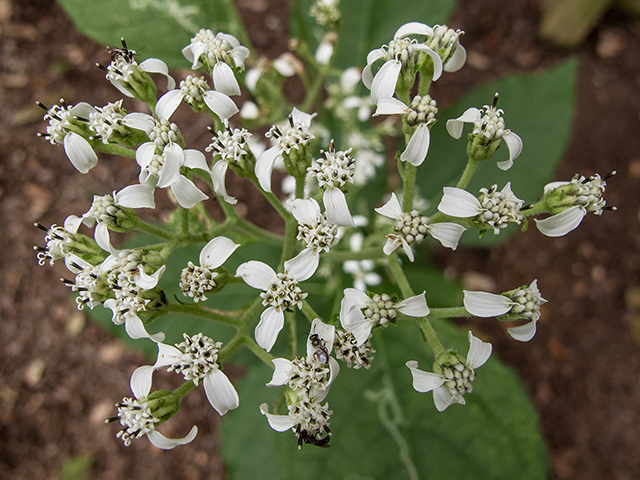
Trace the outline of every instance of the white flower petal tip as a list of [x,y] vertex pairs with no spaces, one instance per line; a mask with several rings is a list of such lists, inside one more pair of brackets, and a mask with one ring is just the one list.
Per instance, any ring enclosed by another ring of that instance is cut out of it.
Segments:
[[430,235],[441,243],[444,247],[456,250],[460,239],[466,228],[456,223],[443,222],[430,225],[428,228]]
[[175,448],[176,446],[183,445],[187,444],[193,441],[197,435],[198,430],[197,426],[193,426],[190,432],[184,437],[180,439],[176,439],[168,438],[161,434],[155,430],[152,431],[147,434],[148,439],[152,444],[158,448],[165,450],[169,450]]
[[439,388],[444,382],[444,378],[440,375],[434,373],[422,371],[418,367],[418,361],[407,361],[406,366],[410,369],[413,379],[413,388],[420,393],[425,393]]
[[284,313],[274,307],[270,307],[262,312],[260,321],[255,329],[255,339],[259,346],[268,352],[272,349],[277,339],[279,333],[282,329],[284,325]]
[[483,341],[473,335],[471,331],[468,331],[468,336],[470,344],[470,348],[467,357],[467,366],[472,369],[475,369],[485,364],[489,358],[492,352],[492,344]]
[[528,342],[533,339],[536,333],[537,329],[537,321],[533,320],[525,324],[514,327],[507,328],[507,330],[510,336],[515,340],[522,342]]
[[399,312],[405,315],[413,317],[423,317],[429,315],[430,310],[427,304],[426,297],[426,291],[421,294],[410,297],[397,304],[397,308]]
[[544,219],[534,219],[538,230],[546,236],[551,237],[558,237],[563,236],[577,228],[586,214],[586,210],[579,206],[574,206],[560,213]]
[[239,397],[233,385],[226,375],[221,371],[216,369],[205,376],[203,382],[205,393],[212,407],[222,416],[226,414],[229,410],[233,410],[239,406]]
[[331,187],[326,189],[323,195],[323,201],[326,210],[325,213],[328,221],[338,226],[355,227],[355,225],[347,203],[345,194],[340,189]]
[[299,253],[296,257],[284,262],[285,271],[297,281],[303,281],[313,276],[319,265],[319,254],[311,249],[307,248]]
[[65,153],[75,168],[81,173],[85,174],[98,164],[98,157],[88,142],[82,137],[75,133],[71,132],[64,136],[63,142]]
[[509,169],[513,165],[513,161],[521,154],[523,147],[523,143],[521,139],[518,135],[513,132],[509,131],[503,135],[503,139],[507,145],[509,152],[509,161],[498,162],[497,164],[499,168],[505,171]]
[[290,379],[293,366],[292,362],[290,360],[283,358],[276,358],[271,360],[274,366],[274,372],[271,381],[265,385],[269,387],[276,386],[281,386],[287,383]]
[[231,255],[235,250],[241,246],[240,244],[236,244],[230,239],[224,236],[220,236],[213,239],[206,244],[201,251],[199,258],[200,265],[212,269],[220,267]]
[[292,429],[296,424],[294,420],[291,416],[287,415],[276,415],[268,413],[268,406],[265,402],[260,407],[261,414],[267,417],[270,427],[274,430],[279,432],[283,432]]
[[485,318],[499,316],[504,314],[511,310],[513,304],[511,300],[505,296],[486,292],[476,291],[470,291],[464,290],[464,296],[463,303],[467,311],[474,316]]
[[371,98],[373,103],[377,105],[378,101],[383,98],[389,98],[393,97],[402,65],[401,61],[393,60],[389,60],[382,66],[373,79],[371,86]]
[[468,218],[477,216],[481,209],[481,205],[478,199],[472,194],[466,190],[454,187],[443,187],[444,194],[438,207],[438,210],[446,215],[462,218]]
[[430,131],[429,126],[425,123],[418,126],[401,155],[401,161],[407,162],[417,167],[423,163],[428,153],[430,142]]

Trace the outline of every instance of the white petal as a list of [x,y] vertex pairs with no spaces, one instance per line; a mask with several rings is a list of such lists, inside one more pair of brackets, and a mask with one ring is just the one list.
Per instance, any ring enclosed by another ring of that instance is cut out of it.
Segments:
[[284,325],[284,313],[274,307],[268,307],[261,315],[260,321],[255,329],[255,338],[258,345],[266,351],[269,352],[277,339],[279,333],[282,329]]
[[192,62],[192,69],[196,69],[203,65],[199,60],[200,56],[204,53],[205,47],[202,42],[194,42],[189,45],[183,48],[182,52],[186,59]]
[[164,334],[161,332],[151,335],[147,332],[142,321],[138,316],[133,313],[129,313],[125,315],[125,330],[129,337],[133,339],[148,338],[155,342],[162,342],[164,339]]
[[292,429],[296,425],[292,417],[288,415],[276,415],[268,413],[268,405],[264,402],[260,407],[261,413],[266,416],[270,426],[274,430],[279,432],[283,432]]
[[88,142],[81,136],[73,132],[70,132],[64,136],[64,149],[67,156],[76,169],[81,173],[85,174],[98,164],[98,157]]
[[83,219],[82,218],[75,215],[70,215],[65,219],[64,226],[65,230],[73,234],[77,233]]
[[518,135],[510,131],[504,134],[503,139],[507,145],[509,152],[509,161],[497,162],[499,168],[505,171],[509,169],[513,164],[513,160],[519,156],[523,148],[523,143],[521,139]]
[[429,315],[430,310],[429,309],[426,300],[426,292],[422,292],[424,293],[414,296],[410,297],[397,304],[396,308],[397,308],[399,312],[405,315],[413,317],[423,317]]
[[155,190],[154,186],[149,183],[144,184],[131,185],[124,188],[115,194],[115,204],[125,207],[132,208],[155,208],[154,194]]
[[109,78],[110,83],[121,93],[126,96],[132,98],[135,96],[117,80],[113,78]]
[[256,119],[259,117],[260,113],[258,106],[253,102],[247,99],[243,104],[240,110],[239,114],[241,118],[246,119]]
[[262,73],[261,69],[257,68],[250,68],[246,73],[244,79],[245,84],[249,90],[253,93],[256,89],[257,83]]
[[401,155],[401,161],[409,162],[411,164],[415,166],[421,165],[424,161],[427,155],[430,144],[430,130],[427,124],[422,123],[418,126],[409,141],[406,148]]
[[328,382],[324,384],[323,388],[316,387],[312,387],[309,391],[309,398],[316,402],[321,402],[325,399],[329,392],[330,388],[329,388],[339,373],[340,367],[337,361],[333,357],[329,357],[329,362],[330,376]]
[[291,376],[293,365],[291,361],[285,358],[276,358],[271,360],[275,368],[271,381],[265,385],[269,387],[276,386],[281,386],[287,383]]
[[433,29],[429,26],[423,23],[417,22],[408,22],[400,27],[394,34],[394,38],[402,38],[411,35],[433,35]]
[[456,72],[462,68],[466,61],[466,50],[462,45],[458,44],[454,53],[452,57],[445,63],[444,67],[444,71],[449,72]]
[[260,186],[267,192],[271,192],[271,176],[273,168],[277,158],[281,155],[282,151],[280,147],[277,145],[266,150],[257,158],[255,168],[255,173],[259,181]]
[[99,223],[96,227],[94,234],[94,238],[99,247],[104,250],[110,252],[110,254],[114,254],[119,251],[113,247],[110,242],[109,230],[106,223]]
[[285,77],[289,77],[293,76],[296,72],[296,67],[291,61],[290,57],[287,55],[281,55],[273,61],[273,66],[277,72],[281,75]]
[[434,396],[434,403],[436,407],[439,412],[443,412],[449,406],[454,403],[460,403],[464,404],[465,402],[463,396],[454,397],[446,387],[440,387],[435,389],[433,394]]
[[351,332],[354,336],[359,347],[366,342],[371,335],[373,324],[370,320],[366,318],[360,309],[353,309],[343,316],[341,316],[341,323],[346,330]]
[[415,260],[413,251],[408,243],[404,238],[400,237],[400,241],[403,249],[405,253],[411,262]]
[[355,227],[346,199],[345,195],[339,188],[333,187],[329,187],[325,189],[323,196],[323,201],[325,208],[325,214],[328,221],[339,226],[351,227]]
[[182,101],[183,97],[182,91],[179,89],[171,90],[167,92],[157,101],[156,108],[156,113],[160,119],[169,119],[178,107]]
[[413,379],[413,388],[417,391],[423,393],[431,391],[441,386],[444,382],[444,378],[440,375],[430,372],[426,372],[418,369],[418,361],[407,361],[406,366],[410,369]]
[[224,93],[211,90],[204,92],[203,97],[206,105],[224,122],[234,115],[239,111],[236,105],[230,97]]
[[238,45],[229,52],[232,57],[237,68],[244,68],[244,63],[245,59],[249,56],[250,52],[247,47]]
[[305,248],[295,257],[284,262],[284,269],[289,275],[299,282],[306,280],[312,276],[317,269],[319,262],[319,254],[311,249],[309,248]]
[[156,369],[159,369],[163,367],[167,367],[177,362],[181,361],[183,354],[180,350],[173,346],[162,343],[158,343],[158,353],[156,362],[153,367]]
[[277,276],[274,270],[268,265],[262,262],[253,260],[244,263],[238,266],[235,276],[240,277],[251,287],[262,290],[266,290],[273,282],[277,280]]
[[130,381],[130,388],[136,398],[139,399],[146,398],[151,389],[152,383],[152,377],[155,370],[154,366],[142,366],[133,371]]
[[214,87],[216,91],[221,92],[227,95],[241,95],[240,87],[230,66],[223,62],[218,62],[214,65],[212,75],[213,77]]
[[470,291],[464,290],[464,298],[463,302],[466,310],[474,316],[486,318],[502,315],[510,311],[513,305],[512,301],[505,296],[479,291]]
[[199,261],[201,266],[213,269],[220,267],[241,244],[236,244],[230,239],[223,236],[219,236],[209,241],[202,249],[199,256]]
[[170,188],[178,203],[181,207],[189,209],[196,205],[196,204],[209,198],[208,196],[198,189],[192,181],[183,175],[179,175],[177,179],[171,184]]
[[188,435],[180,439],[176,439],[168,438],[158,432],[159,431],[154,430],[148,433],[147,436],[150,442],[155,446],[160,449],[169,450],[175,448],[176,446],[183,445],[187,444],[194,440],[196,436],[198,431],[197,426],[193,426],[191,430]]
[[456,223],[443,222],[430,225],[428,227],[429,234],[440,242],[445,247],[456,251],[461,235],[465,232],[466,228]]
[[410,47],[415,51],[420,51],[424,52],[430,56],[433,62],[434,70],[432,80],[434,81],[438,80],[441,76],[443,71],[443,67],[442,60],[439,54],[426,45],[415,44]]
[[448,132],[453,138],[458,139],[460,138],[463,130],[464,123],[474,123],[480,120],[481,116],[481,111],[474,107],[471,107],[464,112],[461,116],[455,119],[451,119],[447,121],[446,126]]
[[154,154],[155,154],[155,144],[152,142],[145,142],[137,148],[136,153],[136,161],[142,169],[146,168],[151,162]]
[[378,213],[389,218],[398,220],[403,214],[402,208],[399,201],[394,193],[392,192],[391,197],[387,203],[381,207],[373,209]]
[[333,55],[334,49],[334,44],[326,42],[322,42],[316,51],[315,56],[315,60],[321,65],[327,65]]
[[149,133],[153,128],[155,124],[154,118],[150,115],[139,112],[134,112],[128,114],[124,117],[123,122],[126,126],[143,131]]
[[183,165],[187,167],[192,169],[197,168],[208,172],[210,171],[206,161],[206,158],[204,154],[198,150],[194,149],[188,149],[184,151],[184,161]]
[[371,301],[368,295],[359,289],[351,288],[346,288],[343,293],[344,293],[343,299],[341,300],[340,319],[344,327],[348,329],[348,327],[343,323],[343,318],[350,312],[355,309],[361,309],[367,307]]
[[311,124],[311,120],[317,115],[317,113],[309,114],[301,111],[295,107],[293,107],[291,115],[293,120],[294,124],[301,124],[308,128]]
[[92,265],[74,254],[72,254],[65,257],[65,265],[72,273],[76,274],[80,273],[84,269],[92,267]]
[[478,199],[472,194],[466,190],[454,187],[444,187],[444,194],[440,203],[437,208],[441,212],[447,215],[455,217],[466,218],[474,217],[478,215],[481,209],[481,205]]
[[468,367],[475,369],[485,364],[492,352],[492,346],[490,343],[484,342],[474,336],[470,330],[468,336],[470,343],[470,347],[466,361]]
[[173,143],[164,147],[163,151],[164,163],[159,173],[157,186],[160,188],[164,188],[173,184],[180,175],[180,168],[184,163],[184,151],[178,144]]
[[376,110],[373,116],[382,115],[387,115],[398,114],[400,115],[408,113],[409,109],[404,103],[397,99],[393,97],[379,99]]
[[316,200],[311,198],[312,199],[293,199],[287,200],[286,204],[290,207],[290,211],[294,217],[300,224],[309,222],[319,217],[321,213],[319,205]]
[[239,405],[239,397],[233,385],[228,378],[222,371],[216,369],[205,375],[203,382],[204,389],[208,400],[211,405],[220,415],[224,415],[230,410],[237,408]]
[[155,58],[149,58],[139,64],[140,69],[146,72],[153,73],[158,73],[164,75],[167,79],[167,90],[172,90],[175,86],[175,81],[169,74],[167,65],[162,60]]
[[558,237],[563,236],[577,228],[586,214],[586,210],[580,206],[574,206],[560,213],[541,220],[535,219],[536,225],[540,232],[549,237]]
[[75,105],[68,110],[71,115],[79,117],[88,121],[91,113],[96,113],[97,111],[93,106],[86,102],[80,102]]
[[143,269],[143,265],[138,265],[138,273],[135,274],[133,278],[134,282],[137,286],[143,290],[149,290],[156,287],[160,278],[163,274],[166,269],[166,265],[163,265],[151,275],[146,274]]
[[226,190],[225,179],[229,163],[229,160],[218,160],[213,166],[210,172],[214,191],[217,195],[222,196],[227,203],[234,205],[237,203],[237,198],[229,196]]
[[400,61],[394,60],[389,60],[382,66],[373,79],[371,87],[371,98],[374,104],[377,104],[380,99],[392,97],[394,93],[402,65]]
[[401,244],[401,237],[394,235],[386,235],[387,239],[383,248],[383,253],[389,255],[395,251]]
[[545,194],[561,186],[566,185],[568,185],[572,182],[562,181],[555,181],[557,182],[552,182],[546,185],[545,184],[544,191]]

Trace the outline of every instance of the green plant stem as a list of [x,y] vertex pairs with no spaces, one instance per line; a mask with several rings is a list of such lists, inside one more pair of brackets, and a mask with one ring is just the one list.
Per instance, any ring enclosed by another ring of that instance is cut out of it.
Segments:
[[388,263],[389,267],[400,289],[402,294],[405,299],[415,295],[404,273],[400,264],[400,260],[396,252],[394,252],[389,256]]
[[289,352],[290,358],[297,358],[297,332],[296,325],[295,312],[285,312],[285,320],[289,328]]
[[341,262],[349,260],[377,259],[386,257],[381,247],[370,247],[356,252],[348,251],[338,251],[332,250],[329,252],[321,254],[327,260],[337,262]]
[[413,165],[408,162],[404,170],[403,180],[404,184],[403,201],[403,208],[404,212],[410,212],[413,208],[413,202],[415,187],[416,172],[417,168]]
[[175,236],[173,232],[160,228],[146,222],[139,218],[136,224],[135,229],[152,235],[163,239],[169,241],[173,240]]
[[166,313],[176,313],[189,315],[237,327],[241,327],[243,324],[243,320],[239,318],[237,312],[230,312],[211,309],[195,304],[169,303],[166,307]]
[[180,401],[185,397],[187,393],[191,391],[195,386],[195,384],[191,381],[190,381],[183,383],[183,384],[172,391],[173,394],[179,397]]
[[458,318],[473,317],[463,306],[460,307],[434,308],[430,309],[429,317],[442,318]]
[[273,356],[264,350],[250,337],[247,335],[243,335],[243,343],[261,360],[267,365],[273,369],[275,368],[272,361]]
[[244,219],[238,216],[237,221],[237,227],[245,231],[262,243],[266,243],[279,246],[283,244],[283,237],[263,229]]
[[181,236],[185,236],[188,235],[189,231],[189,209],[183,208],[181,206],[180,213],[180,230]]
[[436,359],[440,358],[440,356],[445,354],[446,352],[444,348],[438,338],[436,333],[427,317],[423,317],[418,319],[417,320],[421,329],[431,348]]
[[225,344],[223,348],[219,350],[217,358],[217,362],[220,364],[221,363],[232,355],[244,342],[244,334],[238,331],[230,341]]
[[135,158],[136,150],[131,149],[117,144],[105,144],[100,141],[98,141],[95,143],[92,142],[92,147],[97,150],[105,153],[127,157],[131,158]]
[[545,202],[541,200],[529,208],[520,211],[526,217],[540,214],[549,212],[550,210],[548,206]]
[[459,181],[456,186],[457,188],[466,189],[475,171],[480,163],[481,162],[470,157],[469,156],[467,163]]
[[301,310],[308,320],[311,322],[315,319],[320,317],[315,311],[308,303],[306,300],[303,300],[303,305]]

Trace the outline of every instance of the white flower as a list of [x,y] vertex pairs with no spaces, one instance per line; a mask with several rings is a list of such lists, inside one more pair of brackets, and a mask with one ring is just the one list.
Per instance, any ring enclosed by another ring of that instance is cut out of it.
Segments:
[[382,114],[399,114],[404,116],[407,125],[415,128],[405,149],[402,153],[400,159],[410,163],[415,166],[421,165],[424,161],[427,155],[430,144],[430,128],[436,121],[435,116],[438,110],[435,102],[428,94],[423,97],[418,95],[412,99],[410,107],[406,106],[403,102],[394,98],[384,98],[380,99],[374,116]]
[[250,149],[248,144],[251,134],[245,129],[232,129],[225,120],[225,129],[217,132],[211,131],[213,134],[212,143],[204,150],[212,153],[214,159],[219,156],[219,160],[213,164],[210,174],[214,190],[217,195],[222,196],[227,203],[233,204],[237,204],[237,199],[228,195],[226,189],[225,183],[226,175],[229,165],[241,166],[244,157],[250,155]]
[[385,327],[396,318],[398,312],[411,317],[426,317],[430,312],[426,300],[426,292],[408,298],[398,303],[394,303],[388,294],[375,294],[371,297],[359,290],[347,287],[344,291],[344,296],[341,302],[340,321],[344,329],[353,334],[357,342],[357,346],[363,345],[370,337],[372,328],[378,325]]
[[302,301],[307,295],[298,287],[298,283],[311,277],[316,271],[319,261],[319,256],[310,249],[304,249],[300,254],[284,263],[284,273],[277,273],[268,265],[259,261],[251,261],[241,264],[236,271],[236,277],[241,277],[251,287],[264,290],[260,295],[263,299],[263,305],[269,307],[261,313],[261,318],[255,330],[255,338],[259,346],[267,351],[271,350],[284,323],[284,310],[292,310],[295,306],[302,309]]
[[533,280],[529,286],[522,287],[499,295],[480,291],[464,291],[464,305],[466,310],[474,316],[487,318],[505,315],[505,321],[524,319],[531,321],[518,326],[508,328],[508,333],[516,340],[523,342],[529,341],[535,336],[537,324],[541,314],[539,309],[547,300],[542,298],[537,286],[537,280]]
[[118,413],[116,417],[110,418],[105,422],[108,423],[119,420],[123,428],[117,435],[117,438],[121,438],[126,446],[130,445],[132,439],[139,438],[146,435],[150,442],[158,448],[168,450],[180,445],[188,444],[194,439],[197,434],[198,429],[195,425],[186,436],[180,439],[174,439],[168,438],[156,431],[156,425],[160,423],[160,419],[155,417],[151,411],[154,401],[147,399],[150,391],[151,383],[146,384],[136,380],[134,371],[130,384],[133,393],[136,399],[124,398],[122,402],[117,404]]
[[323,196],[323,201],[327,218],[330,222],[340,226],[356,227],[348,207],[345,194],[342,189],[346,187],[349,183],[353,183],[354,165],[355,159],[350,157],[351,149],[336,152],[331,141],[329,152],[321,151],[322,158],[318,159],[308,170],[311,174],[317,178],[320,189],[324,191]]
[[179,89],[171,90],[165,93],[158,101],[156,105],[156,113],[160,119],[169,119],[183,100],[189,105],[201,111],[203,103],[224,122],[236,113],[238,113],[238,108],[230,97],[224,93],[210,89],[203,77],[199,78],[188,75],[186,79],[180,82]]
[[[150,183],[159,188],[170,188],[180,206],[184,208],[191,208],[201,201],[208,199],[208,196],[199,190],[192,181],[180,172],[180,167],[197,168],[209,172],[210,171],[203,154],[197,150],[183,150],[178,141],[182,138],[175,124],[170,124],[166,119],[153,123],[147,132],[151,141],[143,143],[136,151],[136,160],[141,168],[139,180],[142,185]],[[143,199],[135,195],[120,200],[121,205],[134,208],[129,202],[136,204]],[[148,191],[148,188],[135,193],[141,195]]]
[[519,156],[523,147],[523,143],[520,137],[516,134],[505,128],[505,123],[501,116],[504,110],[496,109],[498,94],[496,95],[492,106],[484,105],[485,112],[473,107],[468,109],[458,118],[448,120],[446,124],[447,130],[452,137],[458,139],[461,137],[464,123],[471,123],[475,125],[472,133],[479,141],[482,147],[487,148],[495,142],[499,142],[504,139],[509,151],[509,158],[507,161],[497,162],[499,168],[506,171],[513,165],[513,160]]
[[255,172],[261,186],[266,192],[271,192],[271,176],[274,165],[279,158],[282,159],[283,152],[288,154],[293,149],[298,149],[307,144],[310,139],[315,137],[309,133],[311,120],[316,114],[308,114],[300,111],[294,107],[292,112],[289,116],[289,123],[282,126],[273,126],[266,135],[270,139],[277,141],[276,145],[262,152],[256,161]]
[[42,119],[49,121],[45,134],[38,134],[53,144],[60,144],[64,146],[65,153],[75,168],[82,173],[86,173],[97,164],[98,158],[92,147],[84,137],[76,132],[82,129],[82,121],[86,122],[92,113],[96,112],[95,108],[83,101],[72,107],[67,106],[61,98],[62,106],[54,105],[49,109],[40,102],[36,103],[47,112]]
[[306,247],[318,252],[329,252],[330,248],[338,242],[338,229],[335,224],[327,220],[326,215],[321,213],[319,205],[315,199],[290,199],[285,203],[289,207],[293,216],[298,222],[298,231],[297,240],[301,241]]
[[221,371],[217,361],[217,355],[222,343],[216,342],[200,333],[192,336],[183,333],[184,341],[174,347],[158,342],[158,354],[156,363],[152,366],[142,366],[136,369],[131,377],[132,389],[134,384],[141,390],[149,391],[151,387],[153,371],[169,366],[168,371],[174,371],[179,374],[183,373],[185,381],[192,381],[197,386],[202,381],[207,398],[212,407],[221,415],[225,415],[228,411],[239,407],[239,397],[233,385],[225,374]]
[[389,201],[381,207],[374,209],[377,213],[397,221],[393,228],[395,233],[387,235],[387,240],[383,248],[384,254],[389,255],[401,245],[405,253],[411,261],[414,261],[414,255],[410,243],[419,242],[428,234],[438,240],[443,246],[456,250],[461,234],[467,229],[458,224],[444,222],[429,225],[427,218],[423,216],[416,210],[409,213],[403,212],[401,204],[393,192]]
[[221,236],[213,239],[204,246],[200,253],[199,260],[200,266],[196,266],[190,260],[188,266],[182,270],[179,286],[184,295],[193,298],[195,302],[208,300],[203,292],[211,290],[216,286],[215,279],[220,273],[213,271],[223,264],[240,245],[235,243],[227,237]]
[[[446,27],[437,25],[432,28],[427,25],[417,22],[410,22],[400,27],[396,32],[393,39],[388,46],[373,50],[367,55],[367,63],[362,74],[362,79],[365,86],[371,90],[371,98],[376,105],[380,99],[392,97],[395,91],[397,81],[401,70],[407,67],[413,68],[415,60],[419,58],[421,52],[426,53],[433,62],[433,81],[437,80],[441,75],[443,71],[453,72],[461,68],[466,59],[466,53],[464,49],[458,42],[458,37],[462,32],[453,30]],[[373,64],[381,59],[386,61],[374,77],[372,71]],[[409,37],[414,35],[426,36],[425,43],[419,43]],[[440,51],[445,59],[444,64],[439,52]]]
[[497,191],[497,185],[493,185],[490,189],[483,188],[480,190],[482,194],[479,199],[469,192],[460,188],[450,187],[444,187],[444,195],[438,207],[439,211],[450,216],[462,218],[468,218],[475,217],[479,223],[491,225],[496,235],[511,222],[520,224],[524,216],[520,211],[524,202],[516,197],[511,190],[509,181],[501,191]]
[[182,49],[183,54],[192,64],[192,68],[196,69],[203,65],[212,71],[215,90],[230,95],[241,95],[239,85],[234,75],[232,67],[240,70],[244,69],[244,62],[249,54],[249,50],[240,44],[234,36],[220,32],[214,35],[212,31],[207,29],[201,29],[191,41],[190,45]]
[[426,372],[418,369],[418,361],[409,361],[405,364],[411,371],[413,378],[413,386],[416,391],[423,393],[433,391],[435,407],[441,412],[454,403],[465,404],[464,394],[472,392],[472,383],[475,378],[474,370],[486,363],[492,352],[492,345],[481,341],[469,331],[468,335],[470,347],[465,363],[457,355],[451,354],[446,365],[439,365],[440,373]]

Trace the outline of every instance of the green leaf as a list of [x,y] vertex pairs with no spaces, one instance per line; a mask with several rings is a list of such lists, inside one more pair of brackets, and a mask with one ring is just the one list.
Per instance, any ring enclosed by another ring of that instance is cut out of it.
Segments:
[[[505,172],[499,169],[495,163],[508,159],[508,150],[503,142],[492,159],[480,165],[468,188],[471,193],[478,195],[480,188],[497,184],[500,189],[509,181],[516,196],[528,203],[536,202],[541,196],[544,187],[552,178],[570,137],[574,109],[577,62],[575,58],[570,58],[558,66],[541,74],[531,74],[504,78],[479,87],[466,95],[454,105],[439,112],[439,120],[432,129],[431,145],[426,161],[419,169],[417,183],[422,194],[431,200],[431,205],[435,208],[441,199],[443,186],[455,186],[466,163],[466,146],[470,125],[466,126],[460,139],[456,140],[450,137],[446,131],[446,120],[460,116],[469,107],[479,108],[492,102],[495,93],[500,92],[498,107],[503,109],[506,126],[522,138],[524,147],[521,155],[515,160],[512,168]],[[463,235],[461,243],[465,245],[488,245],[506,237],[503,231],[498,237],[490,233],[479,239],[476,231],[470,231]]]
[[[398,28],[407,22],[420,22],[432,25],[446,23],[456,4],[455,0],[435,0],[418,2],[414,0],[364,0],[360,1],[342,1],[340,5],[343,21],[340,33],[340,40],[335,62],[336,67],[365,66],[368,52],[389,43]],[[314,0],[298,0],[293,10],[292,35],[307,40],[313,50],[317,47],[321,39],[318,34],[319,28],[308,14]]]
[[[545,450],[536,415],[516,375],[494,357],[478,370],[473,393],[465,396],[467,406],[454,405],[441,414],[434,407],[432,393],[420,394],[412,388],[411,374],[404,363],[409,360],[418,360],[422,369],[429,370],[433,359],[428,352],[415,323],[402,321],[398,326],[374,333],[376,352],[371,370],[348,370],[344,364],[326,400],[333,411],[331,448],[321,449],[307,444],[298,452],[294,432],[274,432],[259,411],[259,405],[265,402],[272,405],[282,389],[265,387],[273,372],[264,365],[254,365],[237,386],[241,400],[240,407],[227,415],[222,425],[225,439],[223,450],[229,478],[235,480],[259,478],[298,479],[358,478],[407,479],[408,474],[399,457],[399,448],[388,430],[382,426],[378,412],[379,405],[367,399],[378,392],[398,399],[384,410],[393,418],[390,408],[399,408],[403,419],[397,431],[408,445],[410,457],[421,478],[492,479],[544,479],[548,476]],[[455,347],[464,357],[468,349],[467,334],[445,321],[436,321],[435,326],[443,343]]]
[[190,44],[190,40],[199,29],[208,28],[215,32],[222,31],[233,34],[238,33],[224,0],[120,0],[98,1],[74,0],[58,0],[58,2],[72,19],[79,30],[96,42],[116,47],[120,47],[120,37],[124,37],[129,48],[138,51],[141,58],[158,57],[171,67],[180,68],[189,68],[189,63],[181,53],[182,48]]

